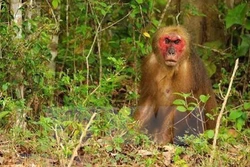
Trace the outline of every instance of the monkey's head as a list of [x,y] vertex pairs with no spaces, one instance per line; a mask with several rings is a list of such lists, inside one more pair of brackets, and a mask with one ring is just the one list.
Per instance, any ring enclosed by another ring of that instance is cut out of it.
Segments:
[[157,57],[159,61],[169,67],[173,67],[177,66],[180,62],[188,58],[189,54],[189,36],[187,32],[183,27],[179,26],[168,26],[170,27],[165,27],[158,30],[155,34],[153,38],[153,45],[152,43],[154,53]]

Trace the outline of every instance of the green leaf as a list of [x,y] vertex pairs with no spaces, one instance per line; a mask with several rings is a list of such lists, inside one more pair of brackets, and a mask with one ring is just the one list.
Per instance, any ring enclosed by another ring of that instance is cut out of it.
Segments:
[[117,146],[116,149],[117,151],[122,152],[122,150],[120,146]]
[[2,90],[5,91],[7,90],[10,84],[8,83],[6,83],[2,85]]
[[210,77],[214,74],[216,73],[217,68],[214,62],[213,62],[209,60],[203,60],[204,63],[209,76]]
[[181,95],[185,98],[192,96],[191,95],[191,93],[184,93]]
[[245,28],[248,30],[250,30],[250,19],[247,19],[245,24]]
[[159,23],[159,21],[155,19],[153,21],[152,19],[152,24],[157,27],[157,26]]
[[223,43],[219,40],[215,40],[217,41],[213,41],[204,43],[204,45],[210,48],[216,49],[220,49],[223,45]]
[[209,139],[212,139],[214,136],[214,130],[208,130],[207,129],[206,134]]
[[113,150],[113,147],[111,145],[107,145],[105,148],[107,152],[109,152]]
[[57,9],[55,8],[57,8],[59,4],[58,0],[53,0],[52,3],[53,8]]
[[244,103],[243,107],[245,110],[249,110],[250,108],[250,103]]
[[198,105],[198,104],[194,102],[190,102],[189,104],[188,102],[188,106],[192,106],[197,107]]
[[231,120],[235,120],[240,117],[241,117],[242,113],[242,111],[231,111],[229,115],[229,117]]
[[181,99],[177,99],[172,103],[175,105],[181,105],[181,106],[185,105],[185,101]]
[[201,101],[201,102],[206,103],[210,97],[209,95],[200,95],[200,97],[199,97]]
[[239,118],[238,120],[237,118],[236,125],[237,130],[241,131],[243,126],[245,125],[245,120],[244,120],[241,118]]
[[239,56],[243,56],[247,54],[247,53],[250,48],[250,36],[249,34],[245,34],[241,36],[242,41],[239,47],[238,48],[237,53]]
[[237,24],[243,25],[245,17],[245,16],[247,9],[247,4],[245,3],[241,3],[243,4],[240,4],[234,8],[229,10],[227,15],[226,16],[225,20],[226,22],[226,27],[227,29],[231,27],[232,25]]
[[206,15],[199,10],[197,6],[193,5],[192,5],[188,3],[189,4],[185,6],[185,10],[186,9],[188,13],[192,14],[194,16],[199,16],[206,17]]
[[128,107],[124,107],[119,110],[119,114],[123,116],[124,117],[126,117],[130,115],[131,113],[131,109]]
[[[114,80],[112,82],[114,82],[114,83],[121,83],[121,81],[124,81],[126,78],[129,78],[125,75],[116,76],[116,78],[114,78]],[[110,82],[111,82],[111,81]]]
[[246,112],[243,112],[241,118],[245,120],[249,119],[248,118],[248,116]]
[[177,109],[179,112],[186,112],[188,110],[183,106],[178,106]]
[[98,2],[99,5],[106,8],[108,5],[106,3],[102,2]]
[[174,92],[175,95],[178,95],[186,99],[186,98],[191,96],[191,93],[182,93]]
[[192,106],[189,106],[187,110],[190,111],[196,110],[194,109],[197,107]]
[[135,1],[139,4],[142,4],[143,2],[143,0],[137,0]]
[[114,140],[116,144],[121,144],[125,142],[125,140],[121,137],[116,137]]
[[3,111],[1,112],[0,113],[0,119],[4,118],[6,116],[11,112],[9,111]]

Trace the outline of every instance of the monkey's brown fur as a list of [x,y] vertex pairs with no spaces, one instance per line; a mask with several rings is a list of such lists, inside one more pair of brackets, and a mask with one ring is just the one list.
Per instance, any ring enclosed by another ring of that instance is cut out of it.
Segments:
[[[182,113],[176,110],[176,106],[173,105],[173,101],[182,97],[175,94],[176,92],[181,93],[192,93],[197,100],[201,94],[211,96],[205,105],[205,113],[209,113],[213,114],[212,110],[216,108],[217,105],[210,81],[207,75],[203,62],[197,55],[192,52],[189,35],[183,27],[179,26],[171,26],[159,29],[154,35],[152,44],[153,52],[145,58],[142,67],[142,75],[140,87],[140,97],[138,106],[136,111],[134,117],[140,124],[143,129],[147,129],[148,133],[153,136],[154,140],[160,143],[165,143],[172,142],[178,133],[185,133],[183,132],[187,127],[186,118],[190,118],[190,112]],[[215,121],[207,118],[203,120],[205,129],[213,129],[215,125]],[[188,123],[193,128],[194,116]],[[170,47],[174,48],[174,53],[170,54]],[[168,59],[173,59],[178,61],[168,61]],[[188,102],[195,101],[190,98]]]

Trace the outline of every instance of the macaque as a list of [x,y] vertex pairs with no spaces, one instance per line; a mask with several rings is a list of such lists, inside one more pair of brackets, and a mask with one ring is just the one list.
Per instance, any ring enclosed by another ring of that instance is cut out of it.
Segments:
[[[203,62],[190,48],[190,37],[186,30],[180,26],[170,26],[159,29],[154,35],[152,43],[152,53],[146,57],[142,65],[142,75],[140,89],[141,92],[138,106],[134,114],[134,118],[139,122],[141,128],[146,129],[148,133],[152,136],[155,141],[162,144],[169,143],[181,144],[178,136],[182,137],[186,134],[192,134],[197,135],[207,129],[212,129],[215,127],[216,121],[208,118],[204,114],[209,113],[213,115],[213,111],[217,105],[210,81],[207,75]],[[206,104],[202,104],[193,111],[189,112],[183,112],[177,111],[173,101],[182,97],[175,93],[191,93],[194,98],[189,98],[187,100],[188,102],[195,102],[194,99],[199,99],[199,95],[209,95],[209,99]],[[204,108],[201,110],[198,108]]]

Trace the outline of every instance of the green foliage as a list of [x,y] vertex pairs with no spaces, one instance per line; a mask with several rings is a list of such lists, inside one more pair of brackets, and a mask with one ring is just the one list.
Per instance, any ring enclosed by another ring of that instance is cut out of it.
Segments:
[[[225,18],[226,23],[226,27],[227,29],[233,25],[236,24],[243,25],[247,24],[245,23],[245,18],[247,11],[247,3],[242,3],[232,9],[230,9],[229,8],[228,13]],[[248,25],[250,23],[248,22],[247,22]],[[246,26],[249,27],[249,25]]]
[[208,138],[209,139],[213,139],[214,135],[214,130],[207,130],[206,132],[205,130],[204,136]]
[[247,112],[245,111],[244,111],[243,107],[241,107],[236,109],[232,109],[231,108],[230,113],[228,117],[229,121],[233,122],[234,124],[235,122],[235,126],[237,130],[241,131],[244,126],[245,125],[247,120],[248,120]]
[[[177,99],[172,103],[177,106],[177,110],[181,112],[193,111],[196,108],[200,108],[199,104],[203,103],[203,107],[204,106],[209,98],[209,95],[205,96],[207,95],[200,95],[199,100],[194,97],[193,97],[191,93],[175,93],[175,94],[180,96],[180,99]],[[188,102],[188,98],[189,100],[191,99],[196,102]]]
[[237,53],[239,56],[243,56],[246,55],[250,48],[250,35],[248,34],[242,34],[241,37],[242,41],[239,47],[238,48]]
[[211,132],[207,131],[206,130],[205,134],[200,135],[199,137],[191,135],[192,136],[189,136],[185,137],[185,141],[189,144],[190,144],[190,147],[194,149],[196,151],[201,155],[205,155],[205,154],[210,152],[211,150],[209,146],[208,139],[208,138],[207,134]]
[[187,4],[185,8],[186,12],[191,15],[196,16],[200,16],[204,17],[207,16],[200,11],[199,10],[194,4],[188,3]]
[[176,147],[175,153],[173,159],[175,165],[183,167],[187,167],[188,165],[188,164],[185,160],[181,158],[181,153],[182,155],[185,151],[183,147]]
[[52,0],[52,4],[53,8],[55,8],[56,9],[61,2],[61,0]]
[[[226,28],[228,29],[236,25],[242,27],[243,29],[250,30],[250,20],[248,16],[250,15],[249,11],[249,7],[247,3],[242,3],[231,9],[229,9],[227,14],[225,18]],[[237,34],[241,40],[241,41],[236,51],[236,52],[238,56],[242,56],[246,55],[249,50],[250,46],[250,37],[249,35],[244,33],[244,31],[241,31],[243,32],[239,35]]]
[[[219,61],[214,59],[215,55],[214,57],[215,53],[210,49],[198,49],[199,56],[200,55],[202,55],[202,59],[208,73],[209,78],[210,77],[214,75],[217,71],[216,61]],[[222,42],[218,40],[217,41],[213,41],[204,43],[204,46],[208,48],[212,48],[218,50],[220,50],[223,46]]]
[[242,28],[242,30],[240,34],[235,32],[233,35],[241,39],[240,41],[241,41],[238,45],[236,52],[238,56],[242,56],[246,55],[250,47],[250,36],[244,31],[250,30],[249,9],[249,5],[246,3],[240,3],[240,4],[236,6],[232,9],[229,9],[228,12],[225,17],[226,28],[229,29],[229,28],[238,27]]

